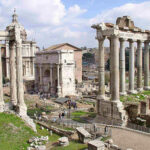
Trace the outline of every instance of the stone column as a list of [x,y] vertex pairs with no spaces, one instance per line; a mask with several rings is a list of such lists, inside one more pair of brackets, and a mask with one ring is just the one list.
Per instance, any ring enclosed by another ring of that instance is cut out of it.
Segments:
[[10,47],[10,58],[9,62],[10,70],[10,98],[12,105],[17,105],[17,92],[16,77],[16,57],[15,59],[16,55],[16,48],[15,43],[13,40],[12,43],[11,41],[9,45]]
[[50,87],[50,91],[52,94],[53,82],[53,67],[54,66],[50,65],[50,83],[51,83]]
[[39,75],[38,77],[39,73],[38,75],[39,71],[38,73],[38,67],[36,63],[35,65],[35,72],[36,76],[34,76],[35,82],[35,86],[34,87],[35,91],[38,91],[39,87],[38,89],[39,83],[39,77],[38,79]]
[[129,41],[130,46],[129,57],[129,93],[136,93],[136,91],[134,89],[134,83],[135,69],[135,56],[134,45],[134,41],[132,40]]
[[150,89],[149,82],[149,43],[147,40],[144,44],[144,48],[145,46],[144,51],[144,88],[145,90],[149,90]]
[[119,39],[116,35],[112,35],[111,38],[111,57],[110,55],[111,59],[111,87],[112,85],[111,92],[111,100],[114,101],[119,101]]
[[101,99],[105,99],[105,63],[104,48],[104,40],[106,39],[102,38],[104,39],[98,39],[99,47],[99,90],[98,99],[100,100]]
[[60,83],[59,70],[60,67],[58,63],[57,66],[57,92],[58,98],[61,94],[61,90]]
[[17,95],[18,101],[19,111],[19,115],[22,116],[26,116],[27,114],[27,109],[26,105],[24,101],[24,92],[23,77],[22,62],[22,44],[21,40],[17,40],[19,41],[16,41],[16,45],[17,47],[16,52],[16,56],[17,68],[16,66],[17,72]]
[[125,67],[125,40],[124,39],[120,39],[120,95],[126,95],[126,81],[125,76],[126,72]]
[[3,82],[2,69],[2,65],[1,52],[1,45],[0,48],[0,112],[3,112],[4,110],[4,105],[3,92]]
[[142,41],[138,41],[137,44],[137,89],[138,91],[142,91],[143,87],[142,89]]
[[43,83],[42,80],[42,64],[40,64],[40,89],[42,90]]

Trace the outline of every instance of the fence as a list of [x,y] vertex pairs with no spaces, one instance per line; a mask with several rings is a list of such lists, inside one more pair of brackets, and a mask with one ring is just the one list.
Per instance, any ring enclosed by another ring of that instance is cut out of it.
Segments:
[[150,128],[144,126],[136,125],[138,124],[128,123],[127,126],[129,128],[140,131],[148,133],[150,133]]
[[98,126],[100,125],[96,124],[95,123],[96,127],[94,127],[94,124],[85,123],[81,123],[73,122],[69,120],[61,121],[63,120],[57,120],[57,123],[63,126],[70,127],[68,128],[73,128],[82,127],[88,131],[88,132],[92,133],[96,134],[94,133],[107,136],[111,136],[112,135],[111,128],[107,126]]

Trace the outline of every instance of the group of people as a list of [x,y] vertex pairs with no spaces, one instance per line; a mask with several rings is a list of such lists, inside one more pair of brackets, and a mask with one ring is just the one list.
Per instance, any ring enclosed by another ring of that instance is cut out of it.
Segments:
[[71,108],[72,107],[75,109],[77,109],[77,103],[73,101],[69,100],[67,103],[67,104],[70,110]]

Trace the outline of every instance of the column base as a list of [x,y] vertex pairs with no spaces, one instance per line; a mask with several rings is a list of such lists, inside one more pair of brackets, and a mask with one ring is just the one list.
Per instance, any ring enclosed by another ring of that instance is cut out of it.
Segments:
[[137,94],[137,91],[135,90],[129,90],[128,93],[131,94]]
[[127,92],[120,92],[121,97],[122,96],[127,95]]
[[18,108],[17,112],[20,117],[27,116],[27,108],[24,104],[24,106],[18,106]]
[[105,95],[98,95],[97,98],[97,100],[102,100],[100,99],[105,100]]
[[128,118],[128,116],[126,114],[126,110],[125,112],[124,107],[122,103],[121,101],[120,103],[120,100],[113,101],[99,100],[99,104],[97,117],[95,118],[95,122],[100,123],[108,124],[113,125],[126,126]]
[[150,90],[150,86],[144,86],[144,90]]
[[139,92],[143,91],[143,88],[137,88],[138,93]]
[[57,96],[60,97],[61,97],[61,87],[59,85],[57,88]]

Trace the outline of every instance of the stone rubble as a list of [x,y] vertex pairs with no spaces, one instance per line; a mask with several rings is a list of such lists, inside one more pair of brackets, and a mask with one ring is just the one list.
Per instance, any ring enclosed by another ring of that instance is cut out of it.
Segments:
[[28,140],[28,143],[30,143],[30,148],[29,146],[27,150],[46,150],[46,146],[44,145],[46,141],[47,143],[49,139],[49,137],[47,136],[43,136],[39,137],[33,137]]
[[61,146],[68,146],[69,145],[69,141],[67,137],[62,137],[58,139],[60,147]]

